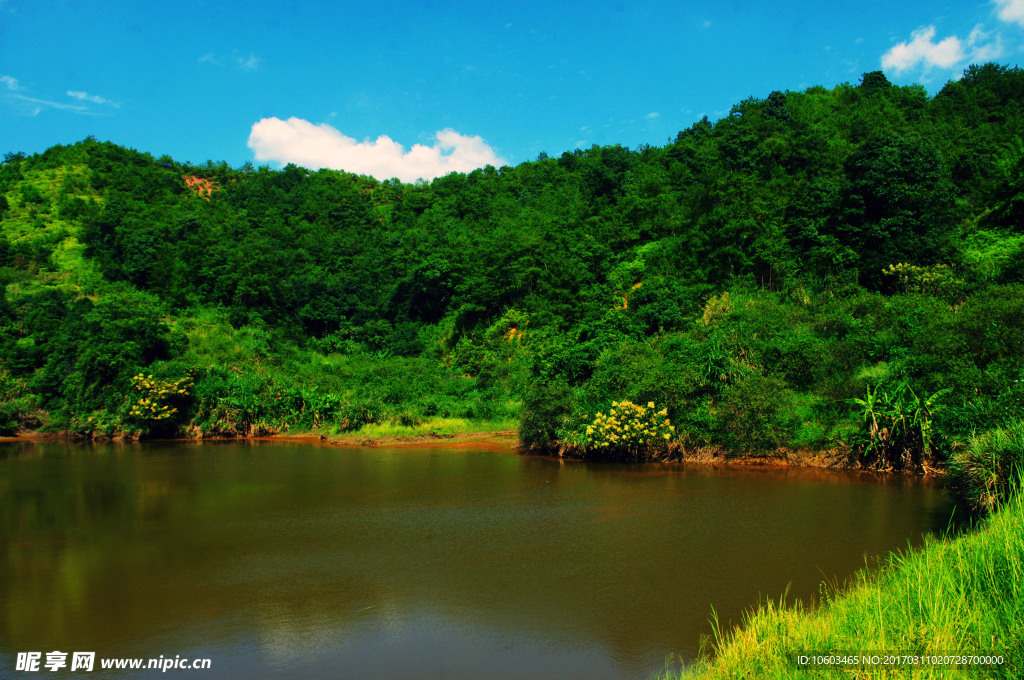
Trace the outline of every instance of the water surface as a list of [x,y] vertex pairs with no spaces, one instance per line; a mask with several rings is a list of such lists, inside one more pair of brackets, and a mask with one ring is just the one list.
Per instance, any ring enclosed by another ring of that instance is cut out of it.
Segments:
[[[10,675],[17,651],[95,651],[98,657],[210,657],[210,671],[168,672],[208,678],[644,678],[663,667],[667,654],[693,659],[713,605],[723,620],[733,620],[764,596],[813,598],[822,580],[844,580],[871,556],[919,543],[922,533],[946,528],[952,508],[943,491],[919,480],[794,470],[734,470],[654,465],[598,465],[521,456],[501,447],[336,448],[299,443],[235,442],[88,446],[57,444],[0,447],[0,675]],[[155,671],[95,672],[80,677],[167,677]]]

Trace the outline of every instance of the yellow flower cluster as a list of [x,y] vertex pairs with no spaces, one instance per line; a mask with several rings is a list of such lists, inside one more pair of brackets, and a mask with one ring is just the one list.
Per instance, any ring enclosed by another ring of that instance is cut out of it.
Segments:
[[946,288],[964,283],[956,279],[953,271],[948,265],[940,264],[925,267],[913,265],[908,263],[896,263],[882,269],[882,274],[896,277],[906,292],[937,293],[942,293]]
[[183,378],[176,380],[164,380],[154,379],[153,376],[140,373],[132,378],[134,390],[141,393],[138,400],[132,404],[129,415],[133,417],[149,420],[162,420],[170,418],[177,413],[177,409],[169,402],[175,398],[188,396],[188,391],[193,385],[191,379]]
[[653,402],[649,402],[646,407],[627,401],[613,402],[609,414],[598,413],[593,423],[586,428],[586,438],[588,446],[595,448],[620,448],[639,451],[656,443],[671,441],[675,429],[667,415],[667,409],[657,410]]

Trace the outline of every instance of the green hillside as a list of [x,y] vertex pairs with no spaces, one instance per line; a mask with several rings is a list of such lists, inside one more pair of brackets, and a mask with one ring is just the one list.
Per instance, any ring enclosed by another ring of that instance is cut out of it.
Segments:
[[362,429],[519,424],[524,445],[571,454],[640,457],[708,450],[738,455],[800,449],[846,453],[878,468],[937,467],[975,432],[1009,426],[1020,416],[1024,393],[1024,71],[991,64],[971,68],[931,98],[921,86],[893,87],[880,72],[865,74],[859,83],[745,99],[720,121],[699,120],[661,147],[597,147],[410,185],[328,170],[185,164],[91,139],[31,156],[10,152],[0,168],[0,278],[7,289],[0,311],[0,428],[8,433],[39,428],[88,436],[240,435],[314,429],[337,433]]

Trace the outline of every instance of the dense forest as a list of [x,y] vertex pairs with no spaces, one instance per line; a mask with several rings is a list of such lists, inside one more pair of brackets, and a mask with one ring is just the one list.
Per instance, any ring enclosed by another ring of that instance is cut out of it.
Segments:
[[1016,428],[1024,402],[1024,71],[988,63],[971,67],[931,98],[922,86],[893,86],[881,72],[866,73],[858,83],[745,99],[719,121],[699,120],[660,147],[598,146],[411,184],[327,170],[186,164],[91,139],[34,155],[8,152],[0,169],[0,280],[7,290],[0,306],[0,429],[8,433],[40,429],[89,436],[212,436],[310,430],[339,433],[381,422],[410,427],[447,419],[518,423],[522,444],[545,450],[639,456],[709,449],[729,452],[840,451],[881,469],[934,467],[984,433]]

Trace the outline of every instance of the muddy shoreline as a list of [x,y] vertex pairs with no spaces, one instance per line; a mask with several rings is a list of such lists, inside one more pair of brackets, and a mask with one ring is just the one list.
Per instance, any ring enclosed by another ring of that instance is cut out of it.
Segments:
[[[568,461],[653,463],[667,465],[704,465],[727,468],[812,469],[917,477],[944,478],[944,470],[930,467],[918,472],[911,471],[862,467],[854,454],[847,449],[837,449],[822,451],[780,449],[770,454],[764,453],[745,455],[731,454],[723,449],[711,447],[686,448],[677,445],[662,455],[648,459],[584,458],[572,451],[554,448],[540,450],[521,447],[515,430],[495,430],[452,434],[442,434],[430,431],[419,434],[370,437],[356,433],[329,436],[314,432],[303,432],[253,436],[191,438],[185,437],[147,441],[215,442],[242,441],[291,442],[343,448],[367,447],[458,447],[477,446],[514,449],[523,454]],[[0,443],[39,443],[67,441],[105,443],[136,443],[136,438],[90,438],[61,433],[28,431],[12,437],[0,437]]]

